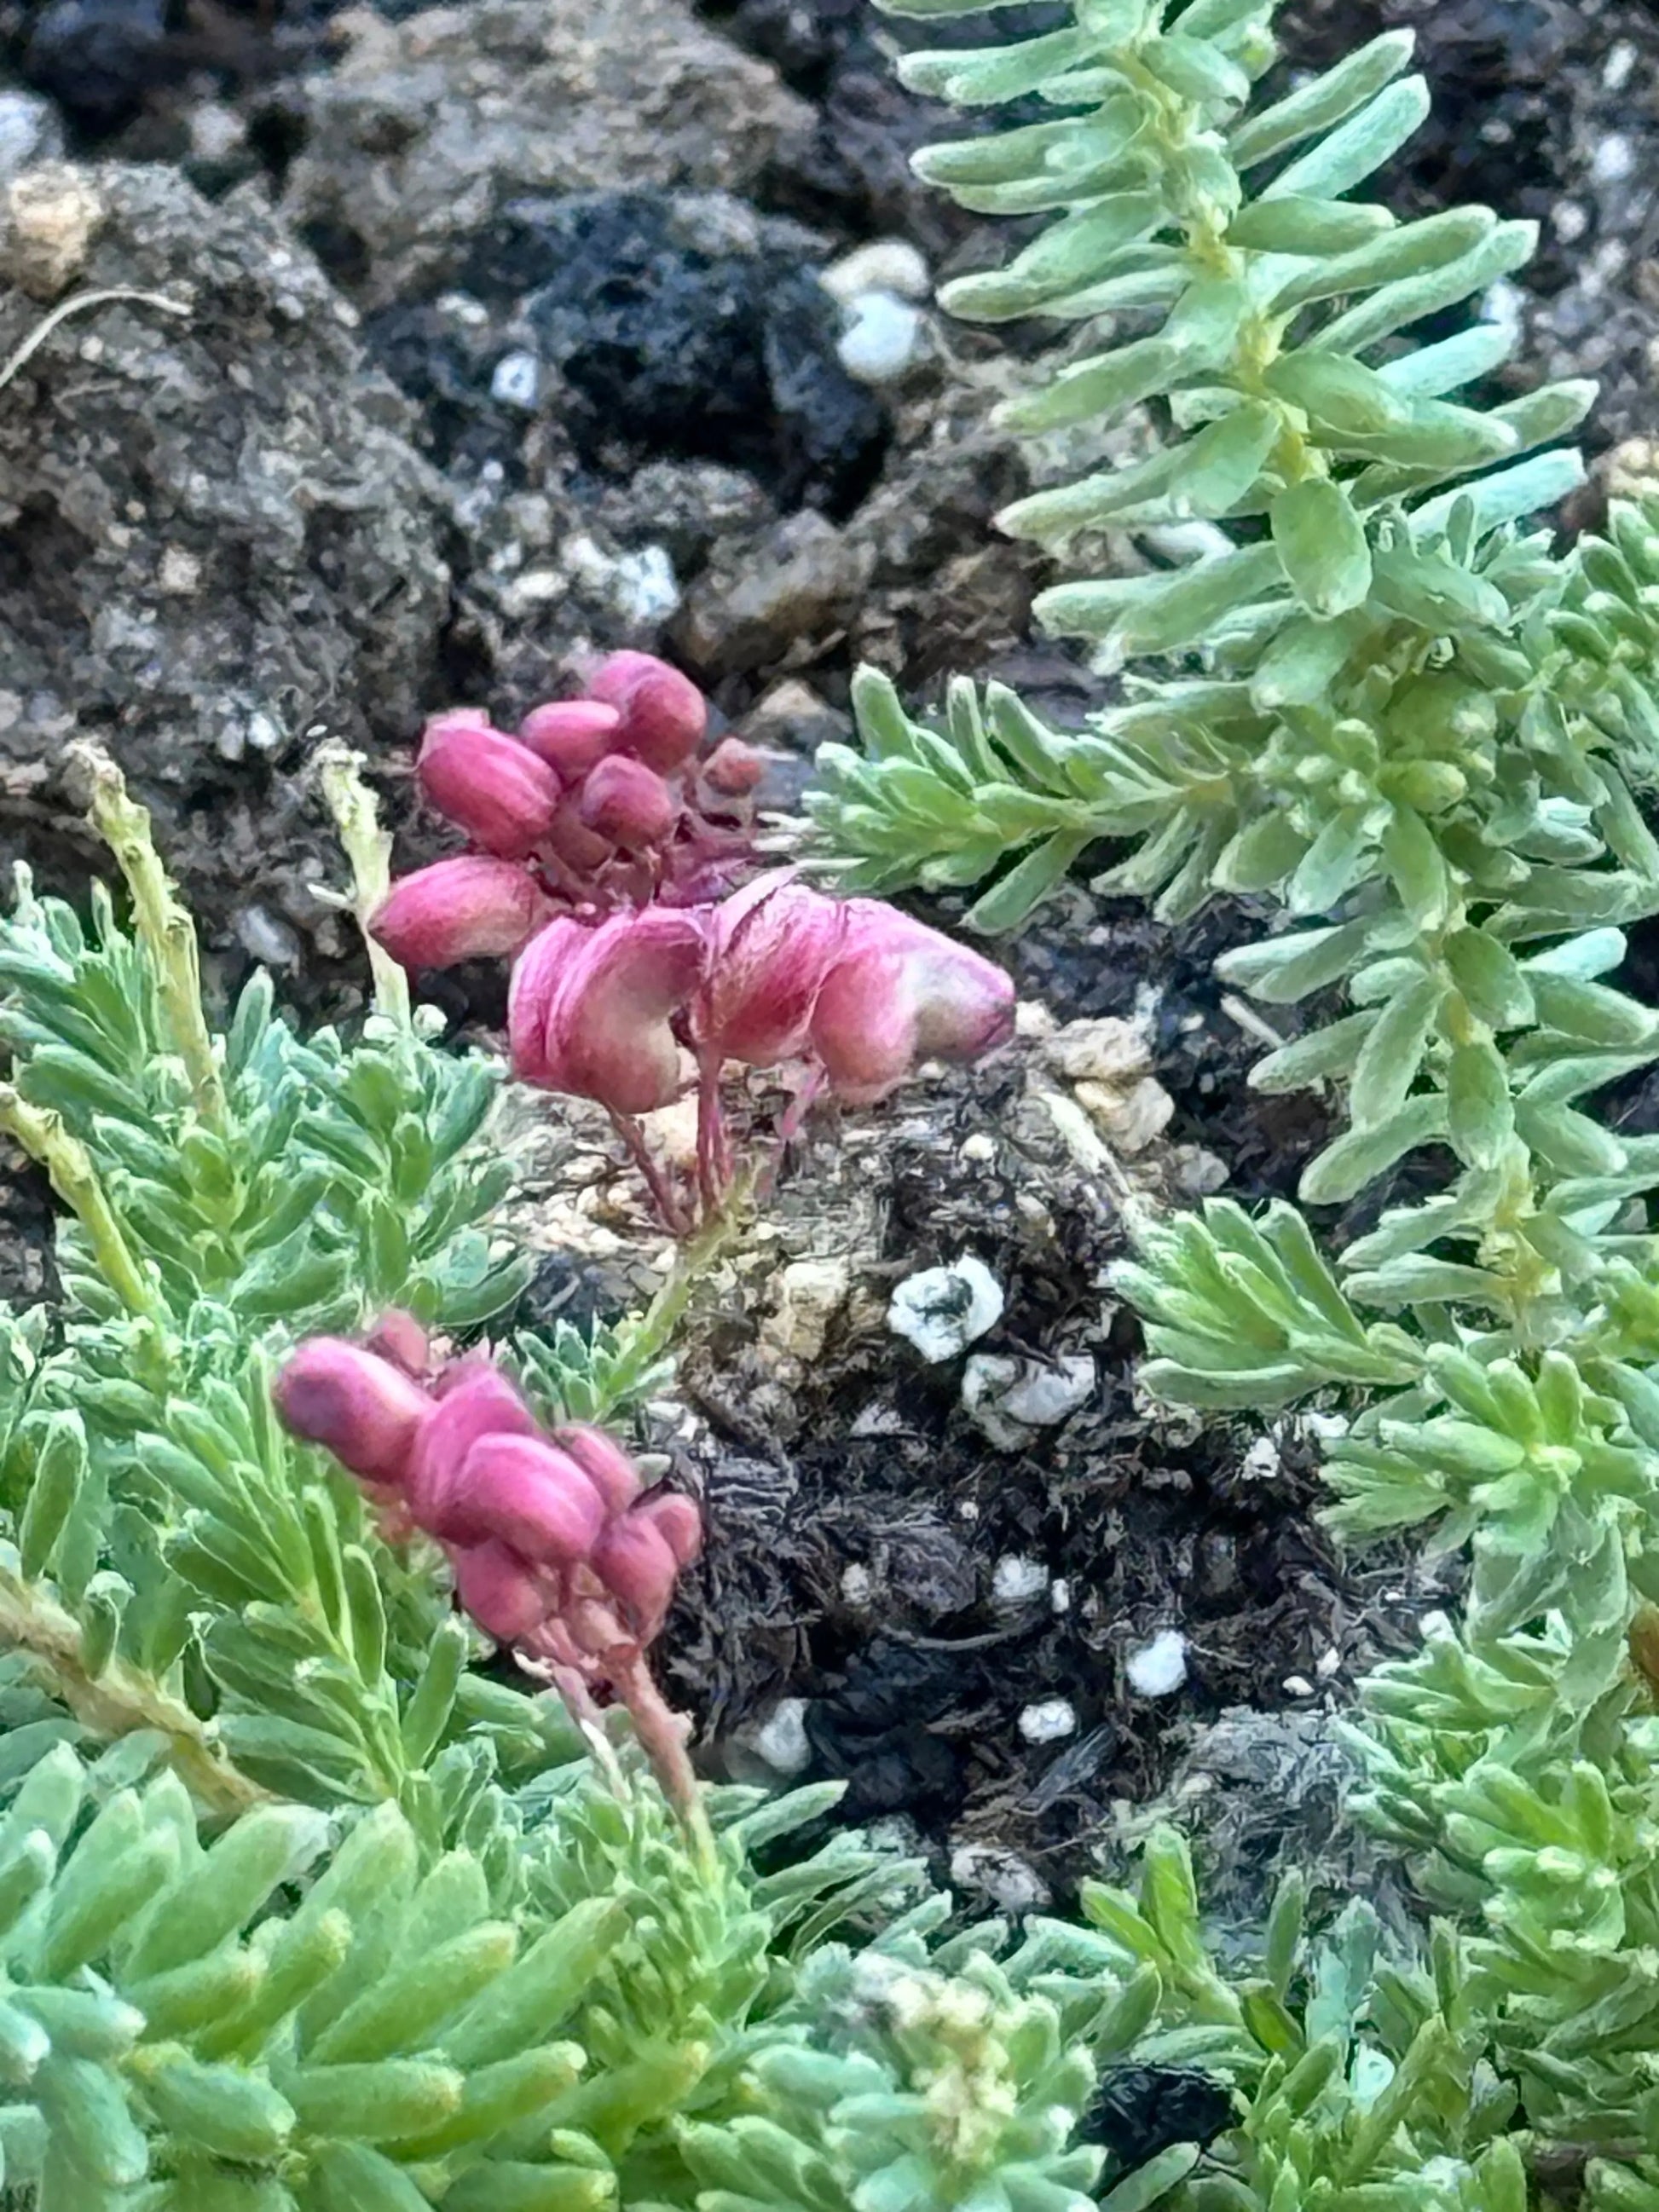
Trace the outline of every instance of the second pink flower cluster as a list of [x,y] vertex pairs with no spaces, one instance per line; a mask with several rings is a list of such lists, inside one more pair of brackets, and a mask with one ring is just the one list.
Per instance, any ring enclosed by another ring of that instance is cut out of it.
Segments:
[[680,1570],[698,1555],[702,1525],[696,1504],[680,1493],[645,1494],[631,1460],[603,1430],[574,1424],[544,1435],[514,1386],[486,1357],[463,1358],[428,1378],[426,1336],[407,1315],[392,1315],[364,1346],[336,1338],[312,1338],[292,1353],[276,1382],[275,1403],[290,1431],[331,1450],[380,1504],[393,1535],[421,1531],[440,1542],[452,1560],[460,1605],[492,1637],[587,1674],[619,1653],[642,1650],[661,1630]]

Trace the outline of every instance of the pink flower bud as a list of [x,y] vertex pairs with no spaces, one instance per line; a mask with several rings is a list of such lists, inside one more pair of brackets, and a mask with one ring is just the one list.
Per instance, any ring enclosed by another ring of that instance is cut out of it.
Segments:
[[1011,979],[993,963],[881,902],[862,898],[847,902],[847,950],[827,976],[811,1015],[811,1042],[840,1096],[863,1103],[883,1097],[923,1058],[969,1060],[1007,1041],[1012,1033],[1016,994]]
[[495,1537],[532,1563],[565,1567],[586,1558],[605,1522],[605,1510],[599,1495],[574,1462],[538,1435],[494,1434],[480,1437],[458,1462],[448,1462],[430,1493],[421,1499],[426,1527],[442,1540],[467,1546]]
[[551,907],[526,869],[507,860],[478,855],[463,855],[442,860],[400,879],[368,921],[369,933],[403,966],[412,969],[441,969],[472,957],[515,955],[548,918]]
[[417,762],[417,775],[426,797],[435,808],[469,833],[488,852],[507,860],[525,858],[550,829],[558,805],[561,787],[551,769],[514,738],[478,722],[470,710],[436,716],[428,724]]
[[592,698],[543,703],[532,709],[521,724],[520,740],[554,769],[566,787],[579,782],[618,742],[623,719],[617,707]]
[[622,650],[607,656],[590,674],[586,688],[592,697],[617,707],[622,717],[621,747],[665,775],[684,765],[698,749],[707,726],[707,704],[701,691],[686,676],[651,654]]
[[453,1553],[457,1597],[463,1609],[489,1635],[506,1645],[526,1642],[541,1626],[548,1612],[548,1601],[528,1564],[506,1544],[492,1540]]
[[634,1516],[647,1521],[665,1539],[681,1569],[693,1564],[702,1553],[703,1539],[702,1516],[694,1499],[683,1493],[664,1492],[647,1499],[634,1509]]
[[553,1431],[552,1441],[582,1468],[611,1515],[625,1511],[632,1504],[640,1491],[640,1477],[627,1453],[605,1430],[587,1424],[566,1424]]
[[285,1362],[273,1386],[273,1400],[280,1419],[293,1434],[328,1449],[352,1474],[382,1485],[397,1486],[404,1480],[422,1428],[436,1416],[429,1398],[406,1373],[363,1347],[336,1338],[317,1337],[301,1345]]
[[590,1563],[602,1583],[625,1611],[637,1642],[648,1644],[660,1631],[672,1599],[680,1563],[665,1532],[636,1513],[611,1522],[594,1547]]
[[617,845],[631,850],[661,842],[671,832],[679,814],[679,805],[661,776],[641,761],[625,754],[615,754],[599,762],[586,777],[578,802],[580,820],[587,828]]
[[535,1419],[509,1382],[487,1359],[471,1358],[447,1368],[436,1389],[436,1401],[410,1455],[409,1484],[412,1508],[420,1524],[437,1534],[446,1500],[467,1453],[480,1438],[492,1435],[534,1436]]
[[430,1346],[427,1332],[413,1316],[401,1310],[392,1310],[384,1314],[365,1340],[366,1350],[388,1361],[417,1381],[425,1376],[430,1356]]
[[508,1023],[514,1073],[521,1079],[556,1091],[593,1098],[618,1113],[639,1115],[670,1103],[680,1088],[679,1056],[671,1020],[697,985],[704,955],[703,925],[693,912],[652,908],[616,916],[592,929],[567,918],[554,921],[525,951],[515,967],[509,994]]
[[800,884],[789,870],[764,874],[725,901],[710,917],[712,937],[703,986],[694,1004],[692,1020],[696,1040],[720,1054],[758,1066],[772,1066],[804,1051],[813,1010],[825,978],[843,951],[847,908]]
[[702,766],[702,774],[708,787],[721,796],[741,797],[753,792],[764,778],[767,767],[767,755],[741,739],[729,735],[719,743]]

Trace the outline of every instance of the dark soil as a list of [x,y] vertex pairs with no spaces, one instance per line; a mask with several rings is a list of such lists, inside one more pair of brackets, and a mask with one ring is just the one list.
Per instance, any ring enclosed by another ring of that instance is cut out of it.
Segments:
[[[1074,656],[1029,634],[1041,563],[994,535],[992,516],[1027,486],[1027,461],[986,422],[1007,360],[1053,342],[1041,325],[992,337],[930,326],[913,368],[878,388],[848,375],[820,270],[872,239],[909,240],[939,276],[993,260],[1008,237],[920,187],[908,154],[959,120],[897,88],[890,55],[943,33],[831,0],[474,0],[412,22],[406,0],[0,0],[0,180],[66,148],[82,163],[0,241],[0,356],[74,289],[134,286],[189,312],[112,303],[59,325],[0,396],[0,853],[72,890],[94,863],[61,761],[72,727],[100,733],[119,754],[201,915],[212,977],[227,989],[263,960],[307,1013],[349,1005],[357,955],[311,886],[337,871],[305,762],[325,728],[367,750],[410,859],[438,848],[410,802],[410,746],[422,713],[465,698],[510,714],[565,681],[580,653],[624,644],[673,651],[709,682],[723,716],[803,757],[844,726],[850,671],[871,659],[927,701],[953,671],[999,674],[1073,725],[1101,692]],[[947,1862],[969,1846],[1010,1852],[1056,1892],[1161,1802],[1200,1829],[1239,1918],[1286,1857],[1326,1863],[1342,1778],[1328,1720],[1346,1685],[1432,1597],[1390,1561],[1343,1564],[1318,1530],[1311,1442],[1158,1419],[1134,1397],[1135,1331],[1107,1280],[1124,1240],[1111,1190],[1057,1131],[1039,1042],[818,1138],[782,1185],[774,1229],[713,1300],[651,1437],[707,1496],[713,1540],[664,1651],[717,1764],[740,1765],[779,1699],[802,1698],[811,1772],[844,1775],[859,1814],[902,1819]],[[1600,375],[1592,452],[1655,433],[1651,354],[1659,326],[1659,11],[1631,0],[1291,0],[1284,77],[1409,21],[1438,105],[1388,185],[1412,211],[1473,198],[1541,223],[1540,254],[1508,302],[1526,329],[1514,380]],[[1223,1004],[1212,959],[1256,927],[1236,903],[1173,933],[1078,885],[1007,951],[1024,995],[1057,1021],[1139,1019],[1174,1115],[1144,1176],[1179,1198],[1218,1168],[1245,1200],[1289,1191],[1323,1131],[1317,1102],[1255,1098],[1243,1080],[1261,1047]],[[884,1322],[895,1282],[969,1249],[990,1267],[1007,1304],[977,1353],[1096,1364],[1087,1403],[1015,1449],[992,1443],[963,1405],[963,1361],[928,1368]],[[533,1225],[550,1251],[530,1310],[611,1313],[648,1287],[653,1237],[625,1196],[607,1198],[610,1241],[582,1246],[571,1163],[605,1147],[561,1128]],[[0,1164],[0,1296],[49,1290],[41,1185]],[[844,1287],[814,1351],[791,1351],[779,1324],[783,1269],[801,1260],[839,1268]],[[1133,1692],[1128,1654],[1164,1628],[1187,1637],[1187,1681],[1164,1698]],[[458,1028],[500,1021],[499,975],[445,978],[441,1001]],[[1040,5],[950,25],[952,41],[1047,26]],[[1063,1698],[1071,1733],[1033,1745],[1020,1716]],[[1659,1091],[1634,1082],[1618,1106],[1631,1127],[1659,1127]],[[998,1562],[1030,1562],[1031,1595],[999,1601]],[[1015,1893],[981,1851],[986,1893]]]

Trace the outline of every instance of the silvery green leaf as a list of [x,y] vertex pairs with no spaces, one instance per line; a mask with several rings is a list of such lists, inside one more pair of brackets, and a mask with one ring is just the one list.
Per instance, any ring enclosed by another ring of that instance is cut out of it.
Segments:
[[1111,640],[1123,653],[1173,653],[1204,636],[1224,614],[1255,599],[1280,573],[1278,556],[1271,546],[1256,546],[1200,561],[1170,581],[1136,579],[1130,582],[1058,586],[1037,596],[1033,610],[1040,623],[1054,634]]
[[1265,372],[1264,381],[1273,395],[1302,410],[1314,422],[1337,432],[1363,434],[1401,428],[1411,420],[1410,410],[1373,371],[1351,357],[1304,349],[1280,356]]
[[[1484,208],[1465,208],[1434,215],[1387,232],[1305,268],[1288,272],[1270,301],[1273,312],[1285,314],[1318,301],[1370,291],[1380,286],[1415,279],[1466,256],[1493,230],[1497,219]],[[1281,204],[1271,198],[1256,204],[1263,212]],[[1514,341],[1505,337],[1498,359],[1506,358]],[[1388,380],[1398,391],[1401,380],[1391,376]],[[1490,342],[1493,325],[1485,328]]]
[[1087,64],[1091,58],[1091,41],[1080,29],[1070,28],[1006,46],[976,49],[918,52],[902,56],[896,65],[900,80],[908,89],[962,106],[989,105],[1015,100],[1036,91],[1066,70]]
[[1531,222],[1501,222],[1461,258],[1419,276],[1406,277],[1389,284],[1337,319],[1310,341],[1317,348],[1349,352],[1364,349],[1394,332],[1471,297],[1528,262],[1536,250],[1537,224]]
[[1365,809],[1356,808],[1331,815],[1302,857],[1286,888],[1286,903],[1291,914],[1300,915],[1325,915],[1335,909],[1357,879],[1371,847]]
[[[1443,402],[1419,402],[1407,419],[1375,432],[1356,432],[1340,428],[1319,438],[1319,442],[1333,446],[1346,457],[1365,458],[1428,477],[1478,468],[1516,453],[1519,441],[1514,429],[1497,414],[1486,415]],[[1366,496],[1376,495],[1370,484],[1359,488]]]
[[1274,499],[1269,512],[1273,544],[1292,589],[1309,613],[1323,618],[1338,616],[1362,605],[1367,595],[1371,576],[1371,558],[1364,528],[1341,488],[1327,478],[1314,477],[1285,489]]
[[993,321],[1014,319],[1037,310],[1049,295],[1074,290],[1108,273],[1111,255],[1138,240],[1165,216],[1163,198],[1152,191],[1114,193],[1052,224],[1004,269],[958,277],[941,287],[939,301],[948,311],[964,319]]
[[1370,1182],[1385,1172],[1408,1152],[1445,1136],[1448,1126],[1448,1103],[1442,1096],[1425,1094],[1409,1100],[1398,1114],[1376,1127],[1346,1133],[1325,1149],[1303,1172],[1297,1194],[1304,1204],[1338,1204],[1352,1198]]
[[1459,991],[1475,1018],[1496,1030],[1530,1024],[1534,1018],[1537,996],[1521,965],[1501,943],[1480,929],[1467,927],[1453,932],[1446,940],[1443,956]]
[[1373,40],[1258,115],[1243,119],[1230,136],[1229,149],[1239,167],[1252,167],[1302,140],[1337,125],[1374,98],[1409,64],[1415,40],[1412,32],[1392,31]]
[[1369,925],[1357,921],[1321,929],[1292,932],[1260,944],[1229,951],[1216,962],[1217,974],[1224,981],[1268,1003],[1290,1004],[1340,980],[1362,958],[1369,939]]
[[1273,1051],[1251,1068],[1248,1080],[1252,1087],[1272,1096],[1316,1087],[1328,1079],[1349,1075],[1378,1016],[1368,1008],[1310,1033]]
[[1349,1093],[1349,1114],[1357,1128],[1369,1128],[1389,1121],[1401,1109],[1417,1079],[1445,993],[1439,975],[1431,973],[1421,975],[1388,1002],[1370,1028],[1356,1064]]
[[1333,619],[1310,617],[1291,620],[1275,636],[1249,678],[1252,701],[1265,711],[1293,705],[1314,705],[1326,697],[1336,678],[1373,628],[1361,609]]
[[1233,836],[1218,860],[1213,872],[1214,887],[1218,890],[1247,893],[1267,890],[1282,882],[1296,868],[1308,848],[1309,840],[1285,812],[1276,810],[1261,815]]
[[1510,356],[1515,343],[1512,332],[1501,324],[1480,323],[1448,338],[1401,356],[1379,366],[1378,373],[1395,392],[1406,398],[1435,398],[1492,374]]
[[1279,431],[1277,412],[1261,402],[1248,402],[1181,444],[1172,444],[1145,461],[1120,471],[1084,478],[1076,483],[1030,495],[1001,512],[998,525],[1015,536],[1048,539],[1094,526],[1116,516],[1135,519],[1148,502],[1166,507],[1170,517],[1223,515],[1249,491]]
[[1459,1158],[1474,1167],[1495,1166],[1515,1130],[1514,1104],[1504,1060],[1493,1044],[1479,1041],[1453,1045],[1446,1064],[1447,1132]]
[[984,934],[997,934],[1018,926],[1042,900],[1049,896],[1093,837],[1091,831],[1055,833],[1030,852],[975,902],[964,918],[964,926]]
[[1441,555],[1417,549],[1401,535],[1381,540],[1373,548],[1374,581],[1377,598],[1384,607],[1431,631],[1472,627],[1505,628],[1510,621],[1510,609],[1503,593],[1494,586]]
[[1383,165],[1414,133],[1430,112],[1431,100],[1424,79],[1415,76],[1389,84],[1364,106],[1332,131],[1320,143],[1287,166],[1265,189],[1262,198],[1277,198],[1292,195],[1330,198],[1340,198]]
[[1229,226],[1228,243],[1235,247],[1303,256],[1340,256],[1395,228],[1395,219],[1388,210],[1374,204],[1290,196],[1257,202],[1242,210]]
[[1149,40],[1140,47],[1137,59],[1159,80],[1182,98],[1204,105],[1225,106],[1243,102],[1249,97],[1250,82],[1248,74],[1214,44],[1205,40],[1174,34]]
[[1161,338],[1146,338],[1073,364],[1047,386],[1006,404],[997,418],[1010,428],[1036,433],[1099,416],[1110,419],[1176,380],[1181,369],[1181,353]]
[[1413,527],[1430,532],[1443,529],[1457,497],[1473,500],[1477,529],[1483,533],[1552,508],[1585,482],[1583,456],[1571,450],[1545,453],[1498,471],[1415,508],[1411,518]]
[[918,150],[911,165],[925,180],[945,188],[1002,184],[1091,169],[1122,152],[1149,112],[1144,102],[1125,93],[1088,117],[1073,117],[935,144]]

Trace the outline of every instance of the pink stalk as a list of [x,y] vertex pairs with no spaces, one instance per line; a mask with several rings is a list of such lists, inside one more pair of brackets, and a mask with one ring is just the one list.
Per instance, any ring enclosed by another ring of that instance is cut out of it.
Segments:
[[653,1155],[637,1120],[614,1109],[608,1109],[609,1117],[646,1182],[659,1219],[672,1236],[681,1238],[690,1233],[693,1224],[674,1193],[666,1173]]

